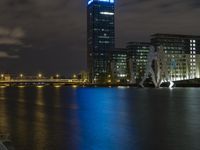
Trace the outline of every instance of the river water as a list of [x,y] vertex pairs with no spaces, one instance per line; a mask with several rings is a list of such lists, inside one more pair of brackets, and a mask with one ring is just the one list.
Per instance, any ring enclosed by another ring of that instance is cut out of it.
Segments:
[[0,88],[0,132],[9,133],[16,150],[107,150],[200,150],[200,88],[150,89],[143,89],[119,87],[117,88],[83,88],[63,87],[59,88],[49,87],[26,87],[22,88],[16,87],[10,87],[6,88]]

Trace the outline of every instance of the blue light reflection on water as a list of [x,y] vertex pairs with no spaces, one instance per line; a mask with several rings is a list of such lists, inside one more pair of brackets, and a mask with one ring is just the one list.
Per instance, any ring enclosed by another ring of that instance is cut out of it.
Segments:
[[191,150],[200,150],[200,119],[200,88],[177,88],[170,90],[165,88],[161,89],[113,88],[79,88],[63,87],[59,89],[47,86],[43,88],[28,87],[20,89],[13,87],[0,89],[0,132],[9,132],[17,149],[22,150],[39,150],[43,149],[54,150],[61,150],[65,149],[76,150]]
[[78,115],[80,123],[80,135],[81,139],[80,150],[113,150],[132,149],[136,148],[136,145],[130,145],[130,142],[135,142],[136,131],[135,130],[134,125],[129,117],[127,110],[126,94],[125,94],[123,89],[119,90],[120,89],[114,89],[100,88],[96,89],[90,88],[79,88],[76,94],[79,107]]

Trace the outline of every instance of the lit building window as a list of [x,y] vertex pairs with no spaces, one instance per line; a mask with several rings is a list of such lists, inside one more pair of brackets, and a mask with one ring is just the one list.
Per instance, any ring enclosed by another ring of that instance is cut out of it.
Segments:
[[112,12],[100,12],[100,14],[105,15],[114,15],[114,13]]

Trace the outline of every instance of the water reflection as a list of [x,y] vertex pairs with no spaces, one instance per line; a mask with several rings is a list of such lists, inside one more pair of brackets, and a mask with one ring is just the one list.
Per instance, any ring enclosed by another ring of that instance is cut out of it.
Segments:
[[33,87],[15,88],[6,88],[0,89],[0,132],[10,133],[14,144],[18,150],[39,150],[43,149],[54,150],[66,149],[79,150],[155,150],[186,150],[190,149],[195,150],[200,148],[199,137],[200,139],[200,100],[200,89],[187,88],[183,89],[179,88],[171,90],[167,89],[155,89],[117,88],[82,88],[66,87],[56,88],[47,86],[42,88]]
[[116,89],[109,89],[99,88],[98,90],[91,88],[82,88],[77,90],[77,96],[78,104],[81,109],[79,109],[80,131],[81,143],[79,148],[82,150],[90,149],[93,150],[122,149],[135,148],[127,143],[135,142],[135,135],[136,133],[134,129],[134,123],[132,122],[127,110],[126,94],[122,91],[117,93]]
[[[7,129],[8,123],[7,116],[6,101],[5,92],[5,88],[0,88],[0,133],[3,133],[8,132]],[[4,131],[2,130],[3,128],[4,130]]]

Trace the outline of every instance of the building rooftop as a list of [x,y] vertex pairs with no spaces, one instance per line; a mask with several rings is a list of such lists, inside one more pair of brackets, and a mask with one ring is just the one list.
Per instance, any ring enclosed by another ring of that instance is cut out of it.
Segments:
[[141,45],[151,45],[151,43],[149,42],[129,42],[128,41],[127,46],[134,45],[138,45],[136,46]]
[[190,35],[176,34],[169,34],[157,33],[150,36],[153,38],[158,37],[163,38],[167,38],[165,37],[170,38],[188,38],[186,39],[191,38],[197,38],[195,39],[199,38],[200,40],[200,35]]

